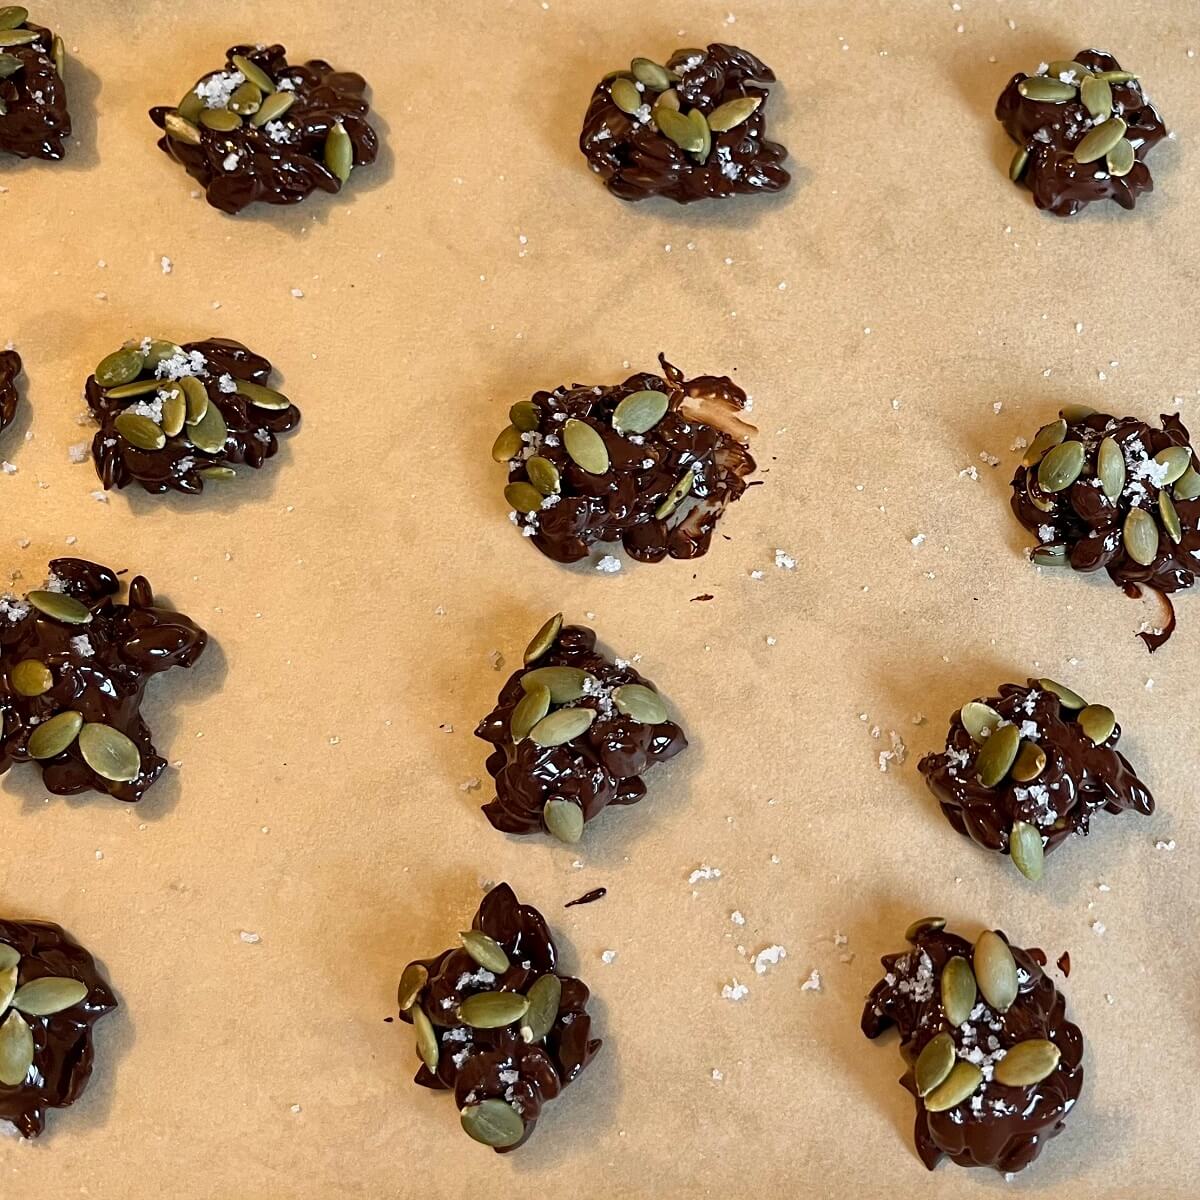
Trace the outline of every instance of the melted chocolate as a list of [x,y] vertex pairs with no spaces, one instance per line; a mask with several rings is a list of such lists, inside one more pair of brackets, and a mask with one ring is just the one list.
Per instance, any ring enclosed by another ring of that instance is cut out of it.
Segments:
[[87,986],[86,996],[63,1010],[44,1016],[34,1016],[0,1002],[0,1023],[21,1021],[30,1029],[33,1039],[33,1061],[24,1081],[14,1086],[0,1082],[0,1120],[12,1123],[24,1138],[33,1138],[44,1132],[46,1109],[69,1107],[86,1089],[93,1065],[92,1026],[119,1005],[91,955],[69,937],[59,925],[43,922],[23,922],[0,919],[0,993],[5,991],[6,964],[16,954],[16,988],[45,977],[69,978]]
[[[200,493],[206,479],[224,478],[240,464],[257,469],[278,451],[277,435],[297,427],[301,416],[294,404],[268,410],[237,391],[237,385],[244,382],[265,387],[272,369],[271,362],[235,341],[217,338],[182,344],[177,355],[156,364],[152,355],[133,382],[161,380],[161,386],[142,395],[121,397],[100,386],[94,374],[85,383],[85,398],[100,427],[92,442],[92,457],[104,488],[123,488],[135,482],[152,495],[168,492]],[[189,439],[190,424],[185,424],[176,435],[167,436],[163,447],[154,451],[134,445],[118,432],[117,419],[126,411],[145,414],[161,426],[163,401],[173,381],[188,375],[196,376],[224,422],[226,435],[220,451],[200,451]]]
[[21,371],[22,365],[19,355],[13,350],[0,350],[0,431],[6,428],[15,418],[19,398],[16,387],[16,380]]
[[[1112,114],[1126,123],[1125,139],[1132,145],[1135,157],[1127,175],[1114,174],[1105,158],[1085,163],[1076,162],[1073,151],[1097,120],[1083,104],[1078,91],[1066,102],[1039,101],[1021,96],[1020,84],[1031,76],[1019,72],[1012,78],[997,102],[996,117],[1028,158],[1019,179],[1033,194],[1037,207],[1063,217],[1074,215],[1093,202],[1111,198],[1125,209],[1133,209],[1139,195],[1153,190],[1152,178],[1145,159],[1150,149],[1167,135],[1166,127],[1136,80],[1111,83]],[[1113,55],[1095,50],[1082,50],[1073,60],[1091,73],[1122,70]],[[1083,83],[1075,71],[1068,83]]]
[[[1065,489],[1051,494],[1038,485],[1039,446],[1034,445],[1012,478],[1012,509],[1022,525],[1038,535],[1041,544],[1032,555],[1041,565],[1067,564],[1081,573],[1104,569],[1114,583],[1136,599],[1143,585],[1161,594],[1169,616],[1162,630],[1138,634],[1152,652],[1168,640],[1174,629],[1174,611],[1167,594],[1194,586],[1200,546],[1200,483],[1188,432],[1177,415],[1161,415],[1161,430],[1133,417],[1118,418],[1102,413],[1091,413],[1065,422],[1064,440],[1082,443],[1085,453],[1083,469],[1076,481]],[[1127,551],[1124,530],[1134,507],[1148,513],[1158,527],[1157,551],[1149,564],[1138,563]],[[1097,461],[1101,443],[1109,437],[1117,444],[1126,465],[1124,488],[1111,500],[1100,483]],[[1187,450],[1191,465],[1181,478],[1161,486],[1155,481],[1163,476],[1153,457],[1176,446]],[[1178,518],[1179,541],[1175,540],[1164,522],[1163,505],[1168,503]]]
[[[131,582],[127,604],[114,602],[121,585],[110,569],[81,559],[63,558],[51,561],[49,588],[83,603],[91,616],[84,622],[70,624],[46,615],[27,601],[8,594],[0,599],[0,774],[16,762],[32,761],[28,742],[38,726],[60,713],[78,712],[85,723],[109,726],[133,741],[140,756],[140,769],[133,780],[114,780],[97,773],[84,758],[77,739],[58,755],[38,760],[45,788],[56,794],[75,794],[92,788],[127,802],[139,801],[167,764],[157,753],[139,709],[149,677],[177,666],[192,667],[207,645],[207,634],[182,613],[156,606],[149,582],[139,575]],[[13,668],[29,659],[48,667],[52,681],[48,690],[38,695],[23,694],[13,685]]]
[[[681,372],[660,356],[665,378],[641,372],[615,387],[576,385],[534,393],[537,427],[522,433],[520,448],[508,463],[510,485],[530,483],[526,462],[535,455],[551,462],[558,472],[559,490],[543,498],[539,509],[529,513],[510,512],[510,520],[547,556],[564,564],[585,558],[595,544],[620,541],[629,555],[642,562],[658,562],[668,556],[686,560],[704,555],[724,508],[741,497],[756,465],[744,443],[754,430],[740,418],[748,403],[744,392],[728,378],[704,376],[685,382]],[[665,415],[645,434],[620,434],[613,428],[613,412],[623,398],[643,390],[664,393],[669,403]],[[562,441],[567,419],[583,421],[603,439],[609,462],[607,471],[594,475],[573,462]],[[668,511],[663,508],[688,472],[695,472],[691,488],[678,506]]]
[[[208,203],[232,215],[255,202],[287,206],[301,202],[315,190],[336,194],[344,182],[326,163],[326,141],[335,126],[341,124],[350,140],[354,168],[374,163],[378,148],[377,134],[367,120],[366,81],[357,73],[336,71],[324,60],[311,60],[302,65],[287,63],[285,48],[279,44],[268,46],[238,45],[228,49],[226,66],[203,77],[177,107],[161,106],[150,109],[150,118],[160,128],[165,128],[169,113],[179,113],[192,124],[198,144],[166,135],[157,142],[164,153],[183,164],[189,175],[202,184]],[[212,130],[199,122],[201,110],[226,109],[230,91],[245,78],[232,62],[234,54],[246,58],[267,75],[277,91],[289,91],[296,99],[279,118],[256,126],[252,112],[231,132]]]
[[[988,1166],[1005,1173],[1021,1171],[1037,1157],[1045,1143],[1059,1133],[1082,1088],[1082,1034],[1065,1016],[1065,1000],[1042,969],[1043,953],[1009,946],[1018,969],[1019,995],[1004,1014],[995,1013],[980,997],[967,1022],[953,1027],[942,1009],[940,979],[947,960],[958,955],[971,962],[973,946],[964,939],[941,929],[917,932],[913,949],[881,958],[887,976],[874,987],[866,1003],[861,1022],[862,1031],[872,1040],[893,1024],[899,1031],[902,1053],[909,1066],[900,1081],[916,1102],[915,1144],[919,1156],[931,1171],[945,1155],[963,1167]],[[912,1065],[928,1042],[944,1029],[955,1041],[958,1059],[972,1062],[983,1071],[984,1081],[969,1099],[943,1112],[930,1112],[917,1091]],[[1052,1073],[1036,1085],[1007,1086],[991,1078],[992,1064],[1016,1043],[1033,1039],[1048,1039],[1058,1047],[1061,1057]]]
[[[581,807],[585,822],[593,819],[610,804],[627,805],[639,801],[647,791],[642,775],[652,766],[676,756],[688,744],[681,728],[670,720],[647,725],[619,712],[612,698],[613,689],[629,684],[654,687],[626,662],[616,663],[596,651],[596,634],[584,626],[565,626],[547,653],[511,675],[501,691],[496,708],[477,726],[476,736],[496,747],[485,766],[495,781],[497,796],[482,809],[494,828],[508,833],[529,834],[545,830],[544,809],[549,801],[566,801]],[[511,727],[513,712],[526,693],[521,680],[531,670],[552,666],[564,666],[583,669],[596,683],[575,705],[598,713],[590,728],[561,746],[540,747],[530,736],[514,743]]]
[[48,29],[27,21],[15,28],[2,31],[9,36],[25,30],[38,36],[24,44],[0,46],[0,151],[24,158],[34,157],[49,160],[61,160],[65,154],[65,139],[72,133],[65,89],[56,60],[62,57],[62,41]]
[[566,903],[563,907],[567,908],[591,904],[603,898],[607,895],[607,889],[604,887],[599,887],[594,889],[590,890],[579,897]]
[[[647,100],[635,115],[627,113],[613,100],[612,87],[620,79],[636,84],[633,71],[614,72],[597,85],[586,115],[580,139],[580,149],[611,192],[623,200],[636,201],[660,194],[683,204],[704,199],[723,199],[741,193],[767,193],[782,190],[791,180],[781,164],[788,154],[783,146],[766,139],[766,109],[774,73],[753,54],[732,45],[713,43],[705,49],[678,49],[666,63],[668,90],[656,94],[652,88],[637,84]],[[651,105],[665,103],[663,95],[682,113],[696,111],[708,118],[721,105],[741,97],[757,97],[761,103],[751,115],[727,131],[711,131],[711,150],[689,153],[667,137],[653,120]]]
[[[525,1131],[516,1144],[496,1149],[500,1153],[515,1149],[529,1138],[546,1102],[553,1099],[582,1072],[601,1047],[601,1040],[593,1038],[586,1008],[590,990],[578,979],[560,974],[561,996],[557,1016],[545,1037],[526,1043],[517,1022],[495,1029],[472,1028],[458,1021],[457,1008],[470,996],[482,992],[527,993],[540,977],[556,972],[557,950],[544,919],[534,907],[520,904],[510,886],[503,882],[487,892],[471,925],[497,941],[509,958],[510,968],[498,976],[480,967],[463,948],[450,949],[431,959],[415,960],[428,972],[428,981],[415,1000],[434,1024],[439,1050],[436,1073],[421,1065],[414,1082],[431,1089],[452,1090],[459,1110],[491,1099],[507,1102],[521,1117]],[[412,1024],[412,1009],[401,1011],[401,1020]]]
[[1130,810],[1147,816],[1154,811],[1154,798],[1116,747],[1122,733],[1118,724],[1104,743],[1096,746],[1078,724],[1079,711],[1065,707],[1056,693],[1031,678],[1027,687],[1016,684],[1001,684],[999,694],[983,701],[1007,722],[1021,727],[1023,740],[1035,743],[1046,755],[1046,765],[1034,779],[1019,783],[1008,773],[997,787],[984,787],[975,767],[981,747],[962,724],[961,712],[953,714],[944,752],[927,754],[918,765],[952,827],[985,849],[1008,854],[1011,831],[1016,820],[1032,825],[1041,834],[1044,852],[1049,854],[1071,835],[1087,835],[1093,814],[1101,810],[1116,814]]

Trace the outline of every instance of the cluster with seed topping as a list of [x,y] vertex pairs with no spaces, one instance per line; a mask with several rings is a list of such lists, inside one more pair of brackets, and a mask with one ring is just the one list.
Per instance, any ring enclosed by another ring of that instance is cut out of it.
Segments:
[[24,6],[9,5],[0,7],[0,151],[21,157],[60,160],[65,156],[65,139],[72,133],[63,77],[65,51],[62,39],[48,29],[30,22],[28,10]]
[[20,375],[22,366],[21,360],[16,350],[0,350],[0,431],[4,430],[15,418],[19,399],[16,387],[16,379]]

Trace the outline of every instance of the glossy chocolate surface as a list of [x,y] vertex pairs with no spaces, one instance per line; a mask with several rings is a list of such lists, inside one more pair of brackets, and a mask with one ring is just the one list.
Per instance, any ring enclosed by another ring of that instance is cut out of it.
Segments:
[[0,350],[0,431],[4,430],[15,418],[19,399],[16,387],[16,380],[22,369],[21,359],[15,350]]
[[0,151],[21,157],[60,160],[66,153],[65,140],[72,133],[65,87],[55,62],[56,47],[61,54],[61,44],[49,29],[27,21],[18,28],[37,34],[36,38],[24,44],[0,47]]
[[[885,978],[873,987],[862,1014],[862,1031],[872,1040],[894,1024],[900,1035],[900,1047],[908,1067],[899,1082],[913,1094],[916,1106],[915,1143],[918,1155],[931,1171],[945,1155],[963,1167],[990,1167],[1005,1173],[1021,1171],[1037,1157],[1045,1143],[1059,1134],[1082,1089],[1082,1034],[1065,1016],[1065,1001],[1043,969],[1045,957],[1041,951],[1010,947],[1018,969],[1018,997],[1003,1015],[993,1011],[980,996],[967,1023],[952,1027],[942,1007],[940,981],[947,960],[958,955],[971,962],[973,944],[943,929],[916,934],[915,945],[902,953],[883,956]],[[955,1041],[957,1057],[973,1063],[983,1072],[984,1081],[969,1099],[942,1112],[930,1112],[917,1092],[912,1064],[929,1041],[945,1029]],[[1038,1084],[1008,1087],[991,1078],[992,1067],[1014,1043],[1034,1039],[1050,1040],[1062,1054],[1053,1072]]]
[[[47,1109],[71,1106],[84,1092],[93,1068],[92,1026],[119,1005],[91,955],[68,936],[58,925],[46,922],[26,922],[0,919],[0,947],[10,947],[20,955],[17,965],[17,986],[48,976],[77,980],[88,988],[86,996],[75,1005],[48,1016],[20,1015],[32,1031],[34,1046],[33,1065],[24,1082],[13,1087],[0,1083],[0,1121],[11,1122],[25,1139],[39,1136],[44,1130]],[[13,1010],[0,1005],[0,1022],[6,1021]]]
[[[149,582],[139,575],[130,584],[127,604],[118,602],[119,580],[110,569],[81,559],[63,558],[51,561],[49,587],[83,603],[91,613],[87,623],[68,624],[44,614],[26,600],[10,595],[0,597],[0,715],[3,719],[0,743],[0,774],[16,762],[32,761],[28,741],[40,724],[63,712],[77,711],[85,722],[106,725],[130,738],[140,752],[140,770],[132,781],[115,781],[100,775],[85,761],[77,739],[54,757],[38,760],[45,788],[56,794],[75,794],[92,788],[126,802],[139,801],[167,765],[155,748],[139,709],[149,677],[177,666],[192,667],[207,645],[207,634],[182,613],[156,606]],[[53,682],[49,689],[36,697],[20,693],[13,683],[13,668],[30,659],[48,666]]]
[[[416,960],[428,970],[428,982],[416,1000],[433,1023],[440,1049],[436,1074],[421,1064],[414,1081],[427,1088],[453,1091],[458,1109],[492,1099],[505,1101],[517,1111],[525,1127],[519,1143],[496,1151],[508,1152],[528,1140],[545,1104],[579,1076],[601,1047],[601,1040],[592,1037],[587,1005],[590,990],[578,979],[560,974],[561,998],[554,1024],[546,1036],[533,1042],[524,1041],[517,1022],[497,1029],[472,1028],[458,1021],[457,1007],[472,994],[491,991],[527,993],[538,979],[557,970],[557,950],[543,916],[532,906],[520,904],[510,886],[503,882],[487,892],[472,922],[472,928],[484,932],[501,945],[510,960],[509,969],[499,976],[479,966],[462,947],[450,949],[430,959]],[[412,1011],[400,1011],[401,1020],[412,1023]]]

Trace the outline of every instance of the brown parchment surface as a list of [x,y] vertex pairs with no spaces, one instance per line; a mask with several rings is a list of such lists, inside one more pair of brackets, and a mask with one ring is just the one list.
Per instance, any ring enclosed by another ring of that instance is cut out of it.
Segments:
[[[214,638],[199,668],[157,680],[146,710],[172,770],[141,805],[48,798],[30,767],[13,769],[0,784],[0,910],[60,922],[103,960],[123,1009],[100,1025],[93,1086],[36,1144],[0,1140],[3,1196],[241,1198],[570,1196],[577,1200],[738,1196],[1182,1198],[1196,1195],[1198,846],[1195,794],[1200,597],[1181,595],[1179,635],[1152,659],[1133,633],[1158,614],[1102,581],[1033,571],[1006,501],[1014,445],[1068,401],[1198,424],[1196,127],[1200,116],[1200,26],[1188,2],[871,2],[524,0],[77,4],[63,0],[33,14],[64,34],[76,139],[64,164],[0,163],[1,331],[25,357],[24,415],[0,440],[0,573],[36,587],[51,556],[73,552],[147,576]],[[689,373],[729,373],[752,394],[764,484],[732,509],[708,558],[604,574],[544,560],[509,527],[489,446],[511,402],[563,382],[616,382],[663,351]],[[1068,1010],[1087,1035],[1086,1090],[1064,1133],[1017,1182],[946,1166],[928,1175],[911,1150],[912,1109],[893,1037],[871,1045],[857,1030],[862,999],[910,919],[930,911],[972,937],[985,925],[1072,960]],[[387,1022],[402,964],[450,945],[489,881],[505,879],[550,918],[568,968],[590,983],[604,1051],[517,1154],[501,1159],[462,1136],[450,1097],[416,1089],[410,1029]],[[670,696],[693,747],[653,778],[650,799],[595,822],[578,850],[497,835],[479,813],[485,747],[470,736],[533,630],[555,609],[591,624]],[[951,832],[914,769],[963,700],[1045,672],[1114,707],[1127,732],[1122,744],[1158,797],[1153,818],[1098,819],[1093,836],[1056,853],[1039,888]],[[265,470],[194,499],[121,494],[97,503],[92,465],[71,463],[83,378],[123,338],[143,334],[239,338],[277,363],[304,422]],[[174,100],[234,42],[261,38],[366,75],[384,152],[339,198],[229,219],[191,196],[191,181],[155,149],[147,108]],[[745,44],[780,74],[771,131],[791,148],[795,183],[783,196],[711,206],[621,205],[592,178],[574,144],[592,86],[611,67],[716,39]],[[1155,191],[1131,214],[1108,206],[1066,223],[1039,213],[1004,174],[1011,150],[991,111],[1009,74],[1095,44],[1140,73],[1178,138],[1154,152]],[[787,957],[759,976],[749,958],[777,943]],[[564,911],[563,902],[603,884],[606,900]],[[908,761],[878,767],[895,730]],[[736,1004],[720,994],[736,978],[750,993]]]

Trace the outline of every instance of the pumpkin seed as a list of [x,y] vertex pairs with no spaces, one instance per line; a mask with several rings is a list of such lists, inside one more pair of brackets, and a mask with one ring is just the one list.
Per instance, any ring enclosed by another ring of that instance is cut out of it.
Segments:
[[413,1021],[417,1051],[427,1070],[432,1074],[436,1074],[439,1058],[439,1046],[438,1037],[428,1016],[419,1004],[414,1004],[410,1009]]
[[1047,763],[1047,757],[1044,750],[1034,742],[1025,741],[1021,746],[1011,772],[1012,779],[1022,783],[1029,782],[1037,778],[1045,768]]
[[959,716],[964,728],[975,742],[982,744],[993,731],[1002,724],[1004,719],[994,708],[980,701],[972,701],[962,707]]
[[546,802],[543,808],[543,822],[548,832],[561,842],[568,844],[577,844],[581,838],[584,826],[584,815],[581,807],[572,801],[557,799],[553,799]]
[[54,1015],[80,1003],[88,994],[88,986],[80,981],[64,977],[48,976],[30,981],[18,988],[12,1002],[13,1007],[26,1015],[38,1017]]
[[1092,72],[1087,67],[1075,60],[1053,60],[1048,64],[1047,73],[1050,78],[1060,79],[1062,75],[1073,75],[1077,81],[1081,81],[1091,76]]
[[566,421],[563,430],[563,445],[571,459],[582,469],[591,475],[602,475],[609,470],[610,460],[608,451],[602,437],[593,426],[581,420],[571,418]]
[[924,1098],[925,1109],[930,1112],[942,1112],[953,1108],[969,1098],[979,1086],[983,1079],[982,1073],[979,1068],[964,1060],[959,1060],[954,1065],[945,1081]]
[[1182,539],[1182,528],[1177,510],[1167,491],[1160,491],[1158,499],[1160,514],[1160,520],[1169,537],[1174,544],[1179,544]]
[[1039,465],[1037,475],[1038,486],[1046,493],[1054,494],[1062,491],[1069,487],[1079,478],[1085,463],[1085,451],[1082,441],[1065,441],[1048,452]]
[[209,403],[201,419],[190,423],[187,428],[187,437],[198,450],[208,453],[217,453],[224,449],[228,433],[226,422],[216,403]]
[[915,1063],[915,1081],[918,1095],[923,1097],[944,1082],[951,1071],[957,1058],[956,1046],[950,1032],[942,1031],[929,1041],[922,1050]]
[[233,55],[230,61],[235,68],[242,73],[246,80],[256,85],[264,95],[276,92],[276,85],[270,76],[256,63],[243,55]]
[[556,704],[569,704],[582,698],[594,682],[594,677],[582,669],[568,666],[546,666],[525,672],[521,677],[521,685],[528,691],[538,686],[543,686],[549,689],[552,702]]
[[514,404],[509,411],[509,419],[513,426],[522,433],[535,431],[539,428],[541,414],[537,406],[532,401],[521,401]]
[[633,81],[624,75],[614,79],[610,86],[610,95],[619,109],[629,115],[635,115],[645,102],[641,92]]
[[1157,481],[1160,487],[1171,485],[1182,476],[1191,464],[1191,452],[1187,447],[1179,446],[1170,446],[1159,452],[1154,457],[1154,461],[1161,467],[1166,468],[1165,472]]
[[175,110],[164,115],[164,130],[169,139],[197,146],[201,145],[202,137],[201,132],[198,126]]
[[1061,103],[1075,98],[1077,89],[1074,85],[1040,76],[1033,76],[1020,81],[1017,88],[1021,96],[1034,101],[1050,103]]
[[511,508],[522,514],[526,514],[538,511],[541,507],[544,496],[530,484],[525,482],[515,482],[507,485],[504,490],[504,498]]
[[199,115],[199,124],[208,129],[222,133],[228,133],[240,129],[242,125],[241,119],[237,114],[226,109],[212,109],[206,108]]
[[106,397],[115,400],[135,398],[157,392],[162,385],[161,381],[154,379],[144,379],[113,387],[105,390]]
[[153,371],[163,362],[183,354],[182,347],[168,339],[151,339],[144,353],[144,364],[146,370]]
[[291,407],[291,402],[288,397],[273,389],[250,381],[239,381],[237,383],[237,394],[242,395],[254,406],[268,411],[281,411]]
[[133,782],[141,772],[141,754],[136,744],[122,732],[108,725],[99,723],[88,723],[83,725],[79,735],[79,748],[84,760],[95,773],[105,779],[115,782]]
[[547,686],[535,685],[525,693],[513,710],[510,720],[510,730],[513,741],[518,742],[528,736],[530,732],[549,712],[551,701],[551,694]]
[[1015,821],[1010,832],[1009,841],[1010,855],[1015,866],[1025,877],[1034,882],[1040,881],[1043,873],[1044,857],[1044,846],[1041,833],[1035,826],[1023,821]]
[[521,1039],[528,1044],[539,1042],[551,1032],[557,1019],[561,1001],[562,986],[559,977],[552,972],[539,977],[528,991],[529,1008],[521,1026]]
[[524,665],[528,665],[540,658],[551,648],[558,637],[563,623],[563,614],[560,612],[548,619],[539,630],[527,647],[523,656]]
[[28,9],[23,6],[10,5],[0,7],[0,30],[9,30],[17,28],[25,24],[29,16]]
[[633,58],[631,65],[631,70],[637,80],[645,86],[656,92],[664,91],[670,86],[672,81],[671,76],[664,67],[644,57]]
[[1073,153],[1076,162],[1083,164],[1095,161],[1107,155],[1125,135],[1127,128],[1126,124],[1120,117],[1111,117],[1103,123],[1092,128],[1077,145]]
[[226,466],[208,466],[200,469],[197,473],[202,479],[218,481],[232,479],[236,477],[236,469]]
[[7,1010],[16,991],[18,975],[17,963],[15,962],[10,965],[0,968],[0,1013]]
[[1110,83],[1124,83],[1134,81],[1140,77],[1135,73],[1123,70],[1109,70],[1096,73],[1096,78],[1105,80]]
[[14,30],[0,31],[0,47],[16,47],[30,44],[37,40],[40,35],[34,30],[12,29]]
[[704,144],[704,136],[688,117],[673,109],[665,107],[655,107],[652,111],[653,119],[660,132],[682,150],[692,153],[700,152]]
[[680,111],[681,103],[678,93],[673,87],[659,94],[654,103],[654,108],[670,108],[677,112]]
[[344,184],[349,180],[353,167],[354,151],[353,143],[342,122],[336,120],[327,133],[324,149],[324,161],[327,168]]
[[12,669],[10,681],[14,690],[23,696],[32,697],[40,696],[51,689],[54,683],[53,675],[47,665],[39,660],[29,659],[18,662]]
[[[20,960],[20,953],[16,948],[6,943],[0,943],[0,970],[6,970],[17,965]],[[5,1005],[0,1005],[1,1010]]]
[[1080,712],[1077,718],[1077,722],[1084,733],[1098,746],[1105,744],[1113,734],[1116,726],[1115,713],[1106,705],[1089,705]]
[[1023,456],[1022,465],[1028,469],[1038,464],[1047,452],[1064,441],[1068,430],[1067,422],[1061,418],[1042,427],[1038,432]]
[[615,408],[612,417],[612,425],[615,431],[623,435],[630,434],[641,435],[647,433],[658,424],[669,408],[669,399],[664,393],[653,390],[643,390],[631,394],[623,398]]
[[61,77],[63,76],[66,63],[66,53],[65,44],[60,35],[55,35],[52,44],[52,56],[54,61],[56,73]]
[[1097,475],[1106,498],[1114,501],[1122,494],[1127,478],[1127,470],[1124,456],[1117,442],[1110,435],[1101,441],[1097,456]]
[[1045,497],[1036,487],[1036,474],[1032,471],[1027,471],[1025,481],[1025,490],[1028,498],[1032,504],[1042,512],[1050,513],[1054,511],[1055,505],[1053,501]]
[[561,489],[561,479],[558,469],[551,461],[540,455],[533,455],[525,463],[526,472],[529,480],[543,496],[560,493]]
[[1002,1059],[994,1065],[993,1078],[1004,1086],[1028,1086],[1042,1082],[1057,1068],[1061,1055],[1059,1047],[1047,1039],[1031,1039],[1018,1043],[1010,1048]]
[[493,460],[499,463],[506,463],[518,456],[523,445],[520,432],[513,425],[509,425],[498,435],[493,445],[491,453]]
[[142,372],[144,365],[144,357],[138,349],[131,347],[124,347],[103,358],[94,371],[96,382],[103,388],[109,388],[128,383],[136,379]]
[[22,60],[16,56],[5,53],[0,53],[0,79],[5,79],[10,77],[22,68],[23,64]]
[[51,759],[64,752],[75,740],[83,724],[82,715],[75,711],[64,711],[50,718],[36,727],[28,740],[28,751],[32,758],[39,760]]
[[33,1063],[34,1053],[34,1043],[31,1029],[19,1013],[13,1010],[0,1026],[0,1084],[10,1087],[17,1087],[23,1084]]
[[228,106],[231,111],[242,116],[249,116],[255,114],[261,106],[263,94],[259,86],[248,80],[236,88],[230,96]]
[[670,517],[690,492],[695,478],[695,469],[690,469],[676,483],[656,509],[654,514],[656,519],[665,519]]
[[1084,708],[1087,704],[1085,700],[1070,688],[1052,679],[1043,677],[1037,680],[1039,687],[1054,694],[1059,700],[1062,707],[1068,710],[1076,710]]
[[183,429],[187,414],[186,398],[182,388],[175,384],[170,384],[163,388],[161,426],[164,433],[171,437],[177,436]]
[[295,101],[296,95],[294,91],[282,90],[266,96],[262,101],[258,109],[251,118],[250,124],[255,127],[261,127],[282,117],[291,107]]
[[1018,978],[1015,960],[1006,942],[994,931],[983,931],[975,944],[973,959],[975,975],[979,989],[989,1006],[999,1013],[1005,1013],[1016,998],[1018,991]]
[[1106,155],[1106,164],[1111,175],[1120,178],[1129,174],[1136,162],[1136,152],[1134,147],[1128,139],[1122,137]]
[[187,411],[186,424],[195,425],[205,419],[210,404],[210,400],[208,392],[201,380],[194,376],[184,376],[178,382],[185,395]]
[[940,988],[941,1003],[947,1019],[955,1028],[966,1022],[975,1006],[977,995],[976,982],[969,963],[962,956],[954,956],[948,960],[942,972]]
[[702,164],[706,161],[712,147],[712,135],[711,130],[703,113],[698,109],[692,108],[687,115],[687,118],[692,125],[699,140],[699,147],[694,153],[694,157]]
[[478,965],[499,976],[509,970],[510,964],[508,955],[496,940],[479,930],[468,930],[459,934],[465,950]]
[[528,735],[534,743],[544,748],[550,748],[563,745],[586,732],[595,720],[595,710],[588,708],[566,708],[552,712],[535,725]]
[[492,1148],[503,1149],[517,1144],[524,1135],[524,1121],[514,1108],[504,1100],[492,1098],[475,1105],[464,1107],[459,1114],[463,1130],[474,1140]]
[[1084,79],[1080,87],[1080,99],[1093,118],[1107,118],[1111,115],[1113,107],[1113,100],[1111,87],[1108,81],[1091,76]]
[[206,106],[204,101],[193,86],[180,101],[176,108],[178,115],[194,125],[198,119],[200,114]]
[[1174,486],[1173,490],[1175,499],[1180,500],[1193,500],[1200,496],[1200,474],[1190,465]]
[[665,722],[668,718],[666,706],[657,692],[647,686],[636,684],[627,684],[616,688],[612,694],[613,703],[621,713],[641,724],[653,725]]
[[1018,182],[1023,176],[1027,168],[1030,156],[1028,149],[1022,146],[1017,148],[1010,162],[1009,175],[1011,181]]
[[909,925],[905,932],[905,940],[916,944],[921,934],[928,932],[937,932],[945,928],[946,922],[944,917],[933,916],[920,918]]
[[1059,568],[1068,565],[1068,552],[1066,546],[1056,545],[1042,545],[1033,550],[1030,556],[1032,562],[1041,567]]
[[1138,565],[1149,566],[1154,562],[1158,552],[1159,535],[1156,524],[1148,512],[1135,506],[1129,513],[1123,526],[1123,539],[1126,552]]
[[27,594],[26,599],[37,610],[47,616],[66,624],[81,625],[91,623],[92,614],[88,607],[73,597],[61,592],[36,590]]
[[996,728],[984,743],[977,757],[976,768],[980,783],[985,787],[994,788],[1001,784],[1010,771],[1018,752],[1021,734],[1015,725],[1007,724]]
[[490,991],[478,993],[468,997],[458,1006],[457,1013],[460,1020],[471,1028],[490,1029],[503,1028],[524,1017],[529,1007],[529,1000],[517,992],[507,991]]
[[707,124],[713,132],[724,132],[734,128],[748,119],[761,106],[762,98],[758,96],[744,96],[734,98],[720,105],[708,115]]
[[404,1013],[410,1009],[428,982],[429,977],[428,970],[421,962],[414,962],[407,965],[402,973],[398,988],[397,999],[399,1010]]
[[113,423],[114,430],[134,447],[147,451],[157,451],[165,446],[166,438],[162,428],[147,416],[128,410],[118,414]]

